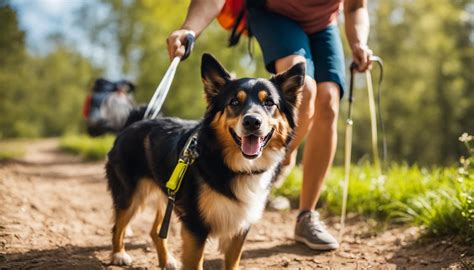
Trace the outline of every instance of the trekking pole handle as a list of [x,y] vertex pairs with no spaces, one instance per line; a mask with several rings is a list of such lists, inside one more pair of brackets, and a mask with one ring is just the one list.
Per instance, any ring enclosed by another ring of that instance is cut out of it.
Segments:
[[354,62],[352,62],[350,66],[351,75],[353,73],[356,68],[357,70],[358,65]]
[[[371,60],[369,61],[375,62],[379,62],[377,63],[383,64],[383,63],[382,59],[378,56],[377,56],[374,55],[369,58]],[[354,62],[352,62],[350,66],[350,69],[352,73],[356,68],[357,70],[358,65]]]
[[188,58],[192,51],[195,43],[195,35],[190,33],[186,35],[185,40],[185,52],[181,59],[181,61],[183,61]]

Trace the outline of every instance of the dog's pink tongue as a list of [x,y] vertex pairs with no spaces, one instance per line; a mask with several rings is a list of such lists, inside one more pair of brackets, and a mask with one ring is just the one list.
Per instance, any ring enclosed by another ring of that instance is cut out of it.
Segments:
[[242,141],[241,148],[244,154],[251,156],[257,155],[259,152],[261,148],[262,141],[260,137],[252,135],[248,135],[250,136],[246,136],[242,137]]

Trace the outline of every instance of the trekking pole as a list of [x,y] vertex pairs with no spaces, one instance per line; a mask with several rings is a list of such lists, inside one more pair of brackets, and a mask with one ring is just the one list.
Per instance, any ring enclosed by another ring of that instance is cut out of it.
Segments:
[[[371,73],[368,69],[366,72],[366,76],[368,95],[369,107],[371,123],[371,128],[372,146],[374,165],[380,177],[382,174],[382,170],[378,148],[378,134],[376,114],[375,98],[374,95],[372,79]],[[371,57],[371,61],[378,63],[381,71],[380,79],[384,78],[383,77],[383,66],[382,68],[383,63],[380,57],[376,56]],[[378,87],[379,115],[381,115],[380,100],[380,84]],[[383,158],[385,162],[386,154],[386,148],[385,137],[384,140],[384,156]],[[381,117],[380,116],[380,120],[382,128],[382,133],[384,137],[385,135],[383,124]]]
[[[382,138],[382,163],[379,162],[380,166],[380,175],[382,175],[386,169],[387,163],[387,143],[385,133],[385,128],[383,119],[382,115],[381,104],[381,87],[383,79],[384,73],[384,68],[383,61],[380,57],[376,56],[372,56],[371,61],[378,64],[379,68],[379,79],[377,85],[377,97],[378,117],[379,117],[378,121],[380,125]],[[372,143],[377,150],[376,155],[377,153],[377,159],[379,159],[378,150],[378,141]],[[375,103],[373,107],[374,109],[374,113],[372,113],[372,121],[376,123],[375,114]],[[372,80],[370,80],[370,86],[372,90]],[[377,135],[377,129],[375,129]]]
[[365,72],[367,84],[368,97],[371,126],[372,151],[373,156],[374,166],[378,174],[380,175],[382,174],[381,170],[380,163],[378,148],[377,125],[374,95],[373,90],[371,72],[368,70]]
[[185,44],[185,54],[181,57],[176,56],[173,60],[159,84],[154,93],[148,105],[144,115],[144,119],[153,119],[157,117],[169,91],[170,87],[175,75],[178,65],[180,61],[184,61],[190,54],[193,48],[195,42],[195,38],[193,34],[187,34]]
[[353,124],[352,117],[353,88],[354,80],[354,73],[357,66],[355,63],[352,63],[350,67],[350,79],[348,103],[348,115],[346,121],[345,139],[344,158],[344,173],[345,173],[343,185],[343,197],[341,213],[341,217],[339,235],[339,242],[342,242],[342,238],[345,225],[346,210],[347,206],[348,189],[349,185],[350,163],[351,159],[352,137],[352,128]]
[[[344,170],[343,195],[339,236],[339,242],[341,242],[345,227],[345,221],[346,215],[348,194],[350,175],[351,154],[352,144],[352,129],[353,125],[352,114],[353,90],[354,82],[354,76],[357,65],[353,62],[350,66],[350,76],[348,114],[346,122],[344,157]],[[369,106],[371,117],[372,144],[374,157],[374,164],[377,169],[381,177],[382,173],[378,150],[377,127],[373,89],[371,75],[370,71],[366,70],[366,75],[369,100]],[[386,145],[385,134],[380,105],[381,101],[381,83],[383,79],[383,63],[381,58],[377,56],[373,56],[370,60],[379,64],[380,70],[380,74],[378,86],[378,107],[380,121],[382,129],[383,141],[383,160],[386,161]]]

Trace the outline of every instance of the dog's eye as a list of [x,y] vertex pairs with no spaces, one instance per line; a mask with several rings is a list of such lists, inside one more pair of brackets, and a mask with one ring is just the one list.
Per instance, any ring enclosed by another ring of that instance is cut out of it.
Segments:
[[272,101],[274,100],[269,100],[271,99],[267,100],[264,102],[264,103],[265,106],[269,106],[270,107],[275,105],[276,104]]
[[233,106],[237,106],[241,103],[236,99],[235,98],[231,100],[229,104],[229,105]]

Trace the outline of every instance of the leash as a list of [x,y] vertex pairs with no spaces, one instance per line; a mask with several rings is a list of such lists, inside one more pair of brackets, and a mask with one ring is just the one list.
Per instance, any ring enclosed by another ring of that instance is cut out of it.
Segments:
[[[345,140],[344,159],[344,168],[343,199],[342,203],[341,216],[339,235],[338,238],[341,243],[345,227],[345,222],[347,206],[350,172],[352,141],[352,129],[353,125],[352,114],[353,90],[354,80],[354,76],[357,65],[353,62],[350,66],[350,78],[348,112],[348,116],[346,122]],[[379,174],[382,175],[382,169],[380,162],[378,148],[377,127],[377,123],[373,90],[371,73],[367,69],[366,76],[369,100],[369,107],[371,119],[372,144],[374,159],[374,164],[377,169]],[[381,58],[377,56],[373,56],[370,60],[377,63],[380,69],[380,74],[378,84],[378,95],[377,100],[380,125],[382,130],[383,148],[383,167],[385,167],[387,155],[387,148],[385,134],[385,130],[381,110],[381,84],[383,80],[383,62]]]
[[167,237],[172,212],[174,208],[176,195],[180,187],[185,174],[189,166],[197,159],[199,155],[197,151],[197,140],[198,130],[195,130],[187,140],[185,145],[179,156],[178,162],[173,171],[169,179],[166,184],[168,196],[168,201],[165,213],[160,230],[159,234],[159,238],[166,239]]
[[144,119],[153,119],[157,117],[169,91],[170,87],[175,75],[178,65],[180,61],[184,61],[190,54],[194,46],[195,40],[195,36],[192,34],[188,34],[185,38],[185,52],[182,58],[176,56],[172,61],[170,65],[155,91],[148,105],[144,115]]
[[[167,237],[172,212],[174,208],[176,195],[181,185],[181,183],[188,168],[195,160],[199,156],[196,149],[197,141],[197,130],[187,139],[186,143],[179,156],[178,162],[166,184],[168,196],[168,201],[159,234],[159,238],[166,239]],[[194,46],[195,40],[195,36],[191,34],[186,35],[184,44],[185,48],[185,54],[181,57],[176,56],[172,61],[155,91],[147,107],[144,115],[144,119],[156,119],[166,98],[173,80],[179,63],[188,58]]]

